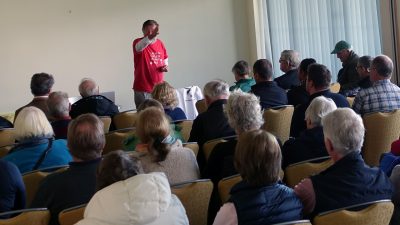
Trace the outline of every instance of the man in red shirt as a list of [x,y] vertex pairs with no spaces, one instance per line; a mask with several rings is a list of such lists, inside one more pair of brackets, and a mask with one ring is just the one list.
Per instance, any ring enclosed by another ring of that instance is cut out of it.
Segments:
[[144,37],[133,40],[134,69],[134,80],[133,87],[135,98],[136,109],[146,99],[151,98],[151,93],[155,85],[163,81],[163,72],[168,72],[168,56],[166,50],[162,41],[157,38],[159,32],[159,26],[157,22],[153,20],[148,20],[143,23],[142,29]]

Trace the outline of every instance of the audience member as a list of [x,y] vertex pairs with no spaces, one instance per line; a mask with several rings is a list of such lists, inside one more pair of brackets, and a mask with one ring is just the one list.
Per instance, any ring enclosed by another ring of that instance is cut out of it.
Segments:
[[23,182],[21,174],[18,169],[14,164],[1,159],[0,160],[0,213],[14,210],[25,209],[25,204],[26,198],[24,182]]
[[175,90],[168,82],[164,81],[154,86],[152,93],[153,100],[154,99],[158,101],[162,104],[165,114],[169,116],[172,120],[172,121],[181,120],[186,120],[187,118],[184,112],[181,108],[177,107],[178,103],[178,100],[177,95]]
[[380,161],[379,168],[389,177],[390,177],[395,166],[399,165],[400,163],[400,139],[399,139],[392,142],[390,152],[383,153],[381,156]]
[[371,56],[367,56],[367,55],[359,58],[357,65],[357,71],[360,77],[360,82],[359,80],[358,85],[361,89],[365,89],[368,88],[372,86],[372,83],[370,79],[371,65],[373,59]]
[[278,86],[276,82],[272,81],[273,74],[272,65],[270,61],[266,59],[259,59],[254,63],[253,67],[253,71],[256,84],[251,87],[251,92],[260,98],[260,102],[262,109],[266,109],[287,104],[287,96],[285,90]]
[[362,118],[350,109],[346,108],[336,110],[323,117],[322,122],[326,148],[328,153],[334,162],[332,166],[319,174],[305,179],[295,187],[295,192],[303,202],[305,214],[312,213],[315,215],[319,213],[348,206],[377,200],[388,199],[392,198],[393,187],[388,177],[378,168],[372,168],[366,165],[360,154],[360,152],[364,139],[364,133],[365,131]]
[[170,184],[164,174],[160,173],[151,173],[149,174],[139,174],[122,181],[116,182],[107,187],[102,189],[95,194],[86,207],[83,220],[79,221],[76,225],[107,225],[111,224],[126,225],[145,225],[149,224],[156,225],[189,225],[185,210],[178,198],[173,194],[171,194]]
[[203,144],[208,141],[213,139],[235,135],[234,130],[229,126],[228,121],[224,113],[223,108],[226,103],[229,96],[229,88],[228,84],[223,81],[219,80],[214,80],[207,83],[204,88],[204,94],[206,103],[208,107],[206,111],[198,115],[196,119],[193,122],[192,129],[190,133],[189,142],[196,142],[199,144],[200,148],[197,158],[199,165],[200,169],[203,169],[205,164],[205,157],[202,148]]
[[394,209],[392,217],[390,223],[390,225],[395,225],[400,224],[400,165],[396,165],[398,166],[395,166],[392,173],[390,177],[390,179],[394,187],[394,193],[392,197],[392,201],[394,204]]
[[0,116],[0,129],[5,128],[12,128],[13,126],[13,125],[10,121],[5,118]]
[[321,122],[322,118],[327,114],[333,111],[337,108],[333,100],[320,95],[319,97],[314,98],[305,113],[306,127],[308,128],[299,134],[301,135],[297,138],[292,138],[286,141],[282,149],[283,160],[282,161],[282,169],[286,168],[288,165],[310,159],[326,156],[328,156],[328,154],[325,147],[324,140],[323,130]]
[[88,113],[92,113],[98,116],[108,116],[112,117],[119,112],[118,107],[109,99],[104,96],[99,95],[99,88],[93,79],[88,78],[84,78],[81,82],[79,86],[79,90],[81,97],[83,98],[71,105],[70,117],[75,118],[82,114]]
[[285,50],[281,52],[281,55],[279,60],[280,66],[280,70],[285,73],[279,77],[278,77],[273,80],[278,84],[278,86],[286,90],[290,90],[293,86],[297,86],[300,85],[300,81],[298,75],[298,67],[300,63],[299,53],[297,51],[293,50]]
[[66,165],[73,159],[68,151],[66,140],[58,139],[60,140],[53,140],[53,130],[43,111],[33,106],[29,106],[22,109],[15,121],[15,131],[14,136],[18,143],[3,159],[13,163],[17,166],[22,174],[34,170],[56,166]]
[[352,49],[351,44],[347,42],[342,40],[336,44],[334,49],[330,54],[336,54],[338,59],[342,62],[342,69],[339,70],[337,77],[337,82],[341,85],[339,93],[345,96],[352,96],[356,94],[358,89],[358,82],[360,81],[360,77],[357,71],[357,65],[359,57]]
[[279,183],[279,177],[281,165],[281,151],[278,143],[275,137],[271,134],[263,130],[253,130],[242,134],[239,138],[236,148],[235,155],[235,165],[243,180],[234,186],[230,192],[231,195],[230,202],[223,205],[217,215],[213,225],[226,224],[272,224],[301,219],[303,206],[299,199],[296,196],[293,190]]
[[49,96],[47,102],[50,114],[54,119],[51,123],[54,133],[55,139],[67,139],[68,124],[70,123],[71,119],[70,114],[69,116],[70,104],[68,98],[68,94],[64,92],[52,92]]
[[38,108],[42,110],[51,122],[52,118],[50,115],[47,104],[47,100],[48,96],[51,91],[52,87],[54,84],[54,79],[52,75],[45,73],[37,73],[32,76],[30,86],[31,92],[34,96],[33,100],[31,102],[24,106],[16,110],[15,112],[14,123],[20,111],[24,108],[29,106],[33,106]]
[[93,114],[84,114],[71,121],[68,130],[68,146],[74,160],[69,164],[69,168],[65,171],[52,174],[46,177],[40,185],[32,203],[30,207],[45,207],[49,209],[51,213],[50,225],[55,225],[59,224],[58,219],[58,213],[64,209],[86,203],[88,202],[95,192],[96,188],[96,171],[101,159],[102,151],[105,145],[105,140],[103,127],[103,123],[98,117]]
[[185,181],[194,180],[199,178],[199,169],[196,160],[196,158],[192,150],[183,147],[181,141],[172,136],[169,121],[163,112],[156,108],[151,107],[140,112],[137,124],[137,137],[141,140],[141,144],[136,146],[136,151],[131,154],[138,157],[141,160],[143,168],[146,173],[151,172],[164,172],[169,180],[170,184],[180,183]]
[[289,105],[293,105],[295,107],[298,105],[307,103],[309,99],[309,95],[306,89],[307,69],[310,64],[316,63],[315,59],[311,58],[307,58],[303,60],[302,60],[298,68],[298,77],[300,81],[300,85],[298,86],[292,86],[292,87],[287,93],[288,103]]
[[367,113],[380,112],[387,112],[395,110],[400,108],[400,89],[396,84],[391,83],[390,79],[392,75],[393,69],[393,63],[389,56],[381,55],[374,58],[371,64],[371,71],[370,78],[373,83],[373,86],[369,88],[360,90],[355,99],[353,105],[353,109],[357,114],[363,115]]
[[307,103],[299,105],[294,111],[292,119],[290,134],[291,137],[298,137],[302,131],[306,129],[305,116],[305,112],[308,107],[313,99],[319,96],[324,96],[324,97],[332,99],[335,103],[337,107],[349,107],[349,104],[346,98],[342,95],[330,92],[331,74],[328,68],[321,64],[317,64],[315,63],[308,66],[306,86],[307,91],[310,95],[309,101]]
[[236,62],[232,69],[232,74],[233,72],[236,81],[234,85],[229,88],[229,91],[233,91],[239,89],[243,91],[243,92],[247,92],[251,91],[251,86],[255,85],[255,80],[248,74],[250,74],[250,70],[249,66],[247,62],[243,60],[239,60],[241,61]]

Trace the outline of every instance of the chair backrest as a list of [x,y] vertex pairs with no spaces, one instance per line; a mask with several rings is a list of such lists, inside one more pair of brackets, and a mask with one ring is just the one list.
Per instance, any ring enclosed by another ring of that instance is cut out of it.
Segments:
[[182,120],[180,121],[174,121],[175,125],[180,127],[181,129],[181,131],[180,132],[184,140],[184,141],[188,141],[190,136],[191,128],[192,130],[193,120]]
[[[350,206],[345,208],[322,213],[316,216],[313,221],[313,225],[343,225],[347,224],[356,225],[388,225],[391,219],[393,212],[394,207],[393,203],[389,200],[380,200],[382,201],[371,202],[363,204],[359,204],[354,206]],[[347,210],[356,207],[366,206],[369,205],[369,206],[361,210],[357,211],[353,211]]]
[[14,144],[10,145],[2,146],[0,148],[0,158],[1,158],[8,154],[11,149],[16,145]]
[[65,209],[60,212],[58,216],[59,222],[60,225],[73,225],[79,221],[83,219],[84,213],[86,206],[86,204],[82,204],[84,205],[81,205]]
[[203,112],[207,111],[207,105],[205,101],[205,99],[203,99],[196,102],[196,108],[199,114]]
[[183,147],[185,147],[191,149],[195,155],[196,157],[199,151],[199,144],[198,146],[197,142],[185,142],[187,143],[183,143]]
[[99,119],[103,122],[104,126],[104,133],[108,133],[111,125],[112,120],[111,117],[107,116],[100,116]]
[[400,110],[396,110],[388,113],[380,113],[380,112],[364,115],[363,120],[366,131],[365,136],[362,152],[363,157],[366,163],[371,166],[378,166],[381,154],[389,151],[391,147],[391,143],[399,138],[400,132]]
[[338,83],[333,83],[332,85],[331,83],[330,90],[332,93],[338,93],[340,90],[341,85]]
[[2,146],[11,145],[15,143],[14,132],[14,128],[4,128],[0,129],[0,146]]
[[[69,167],[67,166],[56,166],[58,167],[54,167],[44,168],[42,169],[29,172],[23,174],[22,177],[25,186],[26,196],[26,204],[28,207],[31,203],[36,194],[40,184],[42,180],[52,172],[60,172]],[[47,171],[51,170],[51,172]]]
[[3,213],[0,213],[0,217],[6,216],[8,215],[13,216],[11,215],[19,214],[19,215],[6,219],[0,219],[0,225],[48,225],[50,218],[50,214],[49,210],[46,209],[48,208],[33,208],[31,209],[27,209],[11,211]]
[[230,197],[230,191],[233,186],[241,181],[242,179],[239,173],[236,175],[230,176],[222,179],[222,180],[219,181],[218,186],[218,192],[222,203],[224,203],[228,201]]
[[136,110],[129,110],[127,111],[121,112],[114,115],[113,120],[114,124],[116,129],[122,129],[131,127],[135,127],[138,115]]
[[265,122],[262,128],[267,131],[273,134],[278,138],[280,139],[282,143],[286,142],[289,139],[290,129],[294,108],[292,105],[288,105],[277,109],[268,109],[264,111],[263,117]]
[[346,97],[347,100],[350,106],[351,108],[354,102],[355,97]]
[[275,225],[312,225],[310,221],[308,220],[298,220],[294,221],[290,221],[276,224],[272,224]]
[[[334,162],[328,157],[320,157],[322,158],[318,158],[305,161],[290,165],[285,169],[285,181],[288,186],[293,188],[296,185],[303,179],[309,177],[309,176],[317,174],[331,166]],[[320,161],[320,160],[325,160],[321,162]],[[315,161],[319,161],[320,162],[315,162]]]
[[133,126],[132,128],[128,128],[112,131],[114,132],[110,132],[105,135],[106,143],[102,153],[103,155],[108,153],[112,151],[119,150],[123,150],[124,144],[123,145],[124,140],[130,136],[135,134],[136,132],[135,128]]
[[182,203],[186,211],[189,220],[189,224],[194,225],[203,225],[207,224],[208,207],[211,195],[213,188],[213,183],[208,179],[206,180],[199,180],[177,184],[171,187],[172,193],[178,197]]
[[205,155],[206,160],[208,160],[209,156],[210,156],[214,148],[217,144],[222,143],[227,141],[227,139],[231,139],[236,137],[236,135],[232,136],[231,136],[219,138],[211,140],[208,141],[203,144],[203,151]]

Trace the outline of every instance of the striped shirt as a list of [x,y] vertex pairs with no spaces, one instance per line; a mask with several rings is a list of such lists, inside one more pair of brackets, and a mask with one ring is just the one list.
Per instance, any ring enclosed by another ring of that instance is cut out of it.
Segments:
[[363,115],[368,113],[379,112],[389,112],[400,108],[400,89],[396,84],[391,83],[389,79],[385,79],[374,82],[373,86],[369,88],[365,89],[361,89],[355,98],[353,106],[353,110],[358,114]]

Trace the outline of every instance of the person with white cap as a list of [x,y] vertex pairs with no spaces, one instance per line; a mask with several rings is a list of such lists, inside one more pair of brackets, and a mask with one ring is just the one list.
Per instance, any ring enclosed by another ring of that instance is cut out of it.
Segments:
[[357,65],[359,57],[352,49],[352,45],[344,40],[340,40],[342,41],[337,42],[334,49],[330,54],[336,54],[342,63],[342,69],[339,70],[337,78],[337,82],[341,85],[339,93],[345,96],[355,96],[357,92],[358,88],[358,84],[360,77],[357,71]]

